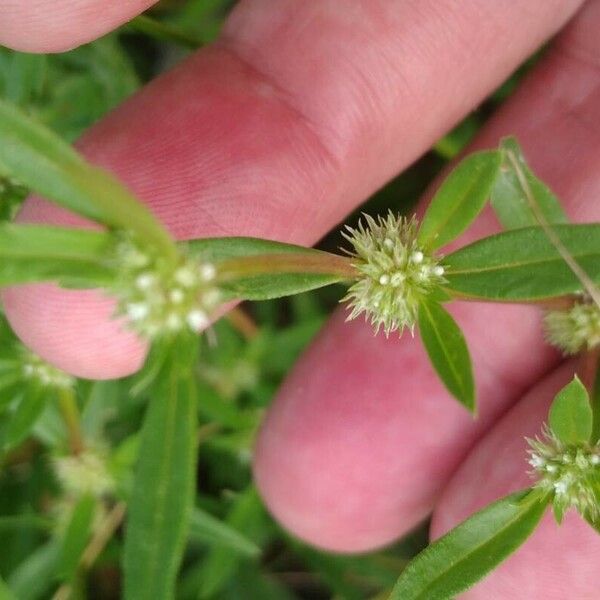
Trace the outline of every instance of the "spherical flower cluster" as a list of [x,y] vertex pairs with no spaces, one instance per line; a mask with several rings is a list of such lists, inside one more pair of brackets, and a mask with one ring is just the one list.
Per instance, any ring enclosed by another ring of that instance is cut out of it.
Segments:
[[397,330],[401,333],[406,326],[413,331],[421,300],[444,282],[444,268],[438,263],[438,259],[428,254],[419,245],[417,239],[417,222],[413,219],[409,220],[401,216],[395,216],[390,212],[385,218],[380,217],[376,220],[365,214],[365,224],[361,221],[356,229],[347,227],[348,233],[342,234],[352,245],[353,264],[362,275],[349,289],[342,302],[348,301],[350,310],[348,321],[364,313],[377,332],[382,327],[386,336]]
[[583,350],[590,350],[600,345],[600,309],[596,304],[579,302],[568,310],[559,311],[559,310],[548,311],[544,318],[545,334],[548,342],[562,350],[566,354],[575,354]]
[[36,382],[43,387],[58,388],[65,388],[69,389],[73,387],[75,382],[73,377],[47,363],[41,358],[35,354],[27,350],[23,350],[21,364],[22,374],[25,379]]
[[116,483],[108,468],[106,459],[101,451],[88,449],[79,454],[55,458],[53,462],[55,474],[65,493],[74,497],[80,497],[84,495],[91,495],[95,497],[100,497],[108,495],[114,491]]
[[594,520],[600,519],[600,444],[573,446],[563,444],[550,430],[546,428],[542,439],[528,440],[530,446],[528,462],[532,467],[531,475],[537,479],[536,487],[552,493],[555,510],[561,514],[571,507],[576,508],[584,517]]
[[132,328],[145,338],[151,339],[165,334],[178,332],[186,329],[197,331],[206,327],[210,322],[211,314],[220,301],[219,289],[214,285],[217,270],[213,264],[199,261],[183,255],[175,267],[165,261],[161,257],[142,250],[128,238],[119,244],[116,258],[119,274],[118,280],[113,291],[118,299],[118,314],[126,316]]

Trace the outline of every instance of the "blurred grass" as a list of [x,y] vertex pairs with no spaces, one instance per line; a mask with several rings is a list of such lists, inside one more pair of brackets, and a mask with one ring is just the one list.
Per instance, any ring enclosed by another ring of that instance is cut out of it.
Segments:
[[[243,306],[235,319],[222,319],[203,343],[202,359],[196,370],[202,393],[196,536],[192,535],[178,587],[178,599],[206,598],[274,600],[343,598],[348,600],[378,597],[393,584],[406,561],[426,544],[426,525],[387,550],[357,557],[338,556],[314,550],[289,537],[266,513],[252,485],[250,471],[253,439],[266,409],[283,378],[337,304],[341,289],[334,287],[282,300]],[[59,55],[37,56],[0,49],[0,96],[20,106],[69,140],[75,140],[84,130],[160,72],[189,53],[189,44],[175,45],[159,24],[180,32],[182,40],[196,39],[206,44],[215,38],[232,3],[228,0],[173,0],[161,2],[148,14],[159,26],[135,23],[79,49]],[[63,498],[50,459],[60,451],[65,433],[55,407],[49,406],[34,430],[34,436],[0,462],[0,575],[20,598],[47,598],[56,585],[56,548],[53,530]],[[137,452],[137,438],[144,398],[130,396],[131,381],[77,383],[85,435],[110,453],[109,463],[123,494],[131,483],[131,468]],[[363,209],[371,214],[409,210],[446,162],[460,152],[532,64],[532,60],[422,158],[369,199],[367,203],[348,217],[347,223],[354,225]],[[86,582],[78,581],[76,598],[118,599],[121,536],[119,532],[106,548]],[[3,177],[0,166],[0,220],[11,219],[27,191]],[[0,350],[10,354],[16,341],[5,321],[0,321]],[[332,250],[342,245],[343,239],[335,231],[322,240],[321,247]],[[9,405],[17,391],[0,389],[0,405]],[[258,555],[247,550],[258,547]]]

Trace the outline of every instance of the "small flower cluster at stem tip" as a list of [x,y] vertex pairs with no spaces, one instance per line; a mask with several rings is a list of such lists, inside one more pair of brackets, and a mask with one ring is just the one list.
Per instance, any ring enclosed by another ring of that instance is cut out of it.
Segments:
[[67,494],[76,497],[80,497],[84,495],[91,495],[95,497],[101,497],[111,494],[116,486],[115,478],[110,472],[107,462],[107,455],[102,450],[89,448],[76,455],[63,456],[57,457],[53,460],[54,471],[61,486]]
[[596,520],[600,517],[600,445],[596,444],[567,445],[562,442],[546,427],[543,432],[543,438],[527,439],[530,446],[528,462],[533,469],[530,474],[537,479],[536,487],[553,494],[553,504],[562,514],[570,507],[576,508],[584,517]]
[[117,246],[116,259],[119,276],[112,292],[118,297],[117,315],[126,317],[132,329],[145,338],[152,339],[162,335],[177,333],[187,329],[196,332],[209,325],[212,313],[218,305],[221,297],[219,290],[214,283],[217,274],[215,266],[209,262],[201,262],[182,253],[175,267],[167,262],[157,253],[151,253],[128,237],[124,237]]
[[377,332],[382,327],[386,336],[395,331],[402,333],[405,327],[413,331],[421,301],[435,289],[445,283],[443,266],[439,264],[439,257],[432,256],[419,246],[417,235],[417,220],[394,215],[390,212],[385,218],[380,216],[376,220],[366,214],[356,229],[346,226],[347,232],[342,234],[352,245],[351,257],[354,265],[362,275],[349,289],[342,302],[348,302],[350,311],[348,321],[364,313]]
[[568,310],[556,310],[548,311],[544,317],[544,323],[545,335],[548,342],[561,350],[564,354],[573,355],[583,351],[588,351],[600,346],[600,307],[591,302],[579,302],[575,304]]
[[75,384],[75,379],[71,376],[57,368],[54,367],[29,350],[23,349],[21,359],[21,368],[24,379],[30,381],[35,382],[42,387],[62,389],[71,389]]

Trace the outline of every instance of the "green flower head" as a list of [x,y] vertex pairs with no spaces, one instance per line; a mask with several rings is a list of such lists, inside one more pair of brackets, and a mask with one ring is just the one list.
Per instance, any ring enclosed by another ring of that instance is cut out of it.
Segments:
[[385,218],[379,216],[376,220],[366,214],[356,229],[348,227],[344,236],[352,245],[353,264],[362,275],[349,289],[347,295],[341,300],[348,302],[350,311],[348,321],[364,313],[377,333],[382,327],[386,336],[395,331],[401,332],[406,328],[413,330],[416,323],[420,301],[444,282],[444,267],[440,265],[437,258],[429,254],[418,245],[416,220],[394,215],[390,212]]
[[600,309],[596,304],[580,302],[569,309],[561,311],[557,310],[548,311],[544,317],[544,325],[547,341],[568,355],[576,354],[584,350],[590,350],[600,345]]
[[531,475],[538,480],[535,486],[552,494],[555,513],[562,516],[568,508],[573,507],[584,517],[594,521],[600,519],[600,448],[599,444],[566,445],[555,436],[550,429],[545,427],[542,438],[528,439],[530,447],[528,461],[532,468]]

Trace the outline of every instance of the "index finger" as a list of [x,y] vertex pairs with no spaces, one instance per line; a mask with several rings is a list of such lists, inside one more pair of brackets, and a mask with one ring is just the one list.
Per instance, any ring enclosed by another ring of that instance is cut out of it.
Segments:
[[20,51],[44,53],[65,51],[104,35],[142,12],[156,2],[156,0],[79,0],[75,2],[71,0],[4,0],[0,5],[0,44]]

